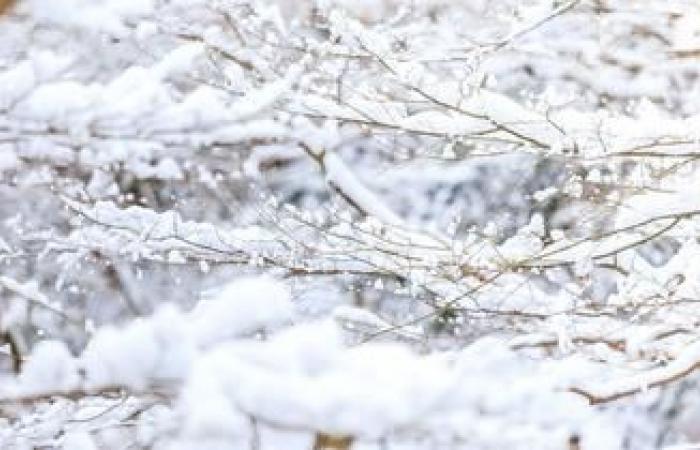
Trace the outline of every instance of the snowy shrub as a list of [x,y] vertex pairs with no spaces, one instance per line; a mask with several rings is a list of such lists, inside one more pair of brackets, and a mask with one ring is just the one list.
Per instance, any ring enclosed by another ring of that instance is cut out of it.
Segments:
[[4,345],[0,356],[0,445],[4,448],[305,449],[660,449],[699,442],[697,372],[700,363],[697,309],[700,269],[697,129],[700,125],[700,12],[692,2],[651,0],[412,1],[384,0],[216,0],[0,0],[0,336]]

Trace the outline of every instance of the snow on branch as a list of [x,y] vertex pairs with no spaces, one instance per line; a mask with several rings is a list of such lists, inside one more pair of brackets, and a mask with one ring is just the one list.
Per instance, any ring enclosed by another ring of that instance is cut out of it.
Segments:
[[374,217],[388,225],[401,226],[405,223],[392,211],[372,192],[363,184],[356,177],[339,156],[331,152],[325,152],[322,161],[324,170],[325,169],[327,182],[349,203],[365,215]]
[[663,386],[685,377],[700,368],[700,343],[696,342],[682,350],[676,359],[661,367],[624,378],[602,383],[590,383],[570,388],[570,391],[585,397],[593,405],[605,403],[627,397],[637,393],[644,392],[651,388]]
[[[700,45],[698,12],[681,1],[515,1],[281,0],[277,1],[127,0],[0,1],[0,260],[0,338],[4,347],[0,364],[0,447],[88,449],[121,447],[286,450],[369,448],[569,449],[654,449],[683,434],[680,418],[693,417],[695,377],[700,358],[698,339],[700,194],[697,181],[700,78],[692,62]],[[633,395],[654,387],[652,404]],[[630,396],[614,408],[595,406]]]

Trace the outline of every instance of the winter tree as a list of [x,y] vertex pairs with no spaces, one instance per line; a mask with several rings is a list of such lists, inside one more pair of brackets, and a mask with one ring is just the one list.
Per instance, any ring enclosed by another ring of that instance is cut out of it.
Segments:
[[0,374],[0,447],[11,449],[54,449],[447,450],[528,449],[555,450],[700,448],[700,377],[700,174],[697,166],[700,119],[700,6],[687,0],[355,0],[0,0]]

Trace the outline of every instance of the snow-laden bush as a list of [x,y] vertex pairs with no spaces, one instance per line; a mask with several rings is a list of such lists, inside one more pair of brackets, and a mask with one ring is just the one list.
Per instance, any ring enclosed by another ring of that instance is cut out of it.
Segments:
[[648,449],[697,440],[696,370],[700,360],[697,341],[698,247],[697,136],[700,92],[698,10],[686,1],[392,1],[26,0],[0,3],[0,315],[0,334],[4,343],[1,442],[7,448],[281,448]]

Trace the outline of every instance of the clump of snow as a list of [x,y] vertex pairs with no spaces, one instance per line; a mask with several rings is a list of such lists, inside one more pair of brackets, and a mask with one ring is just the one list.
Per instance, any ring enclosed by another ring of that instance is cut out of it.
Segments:
[[239,279],[226,286],[214,298],[201,301],[192,312],[190,318],[193,331],[198,342],[202,345],[211,344],[229,338],[248,334],[267,329],[273,329],[290,322],[294,316],[290,293],[287,287],[280,283],[264,277]]
[[0,144],[0,174],[6,171],[14,170],[18,169],[22,165],[20,160],[14,151],[14,149],[11,145],[5,144]]
[[184,316],[172,308],[163,308],[149,320],[138,321],[123,328],[105,327],[98,331],[87,346],[80,359],[85,375],[86,386],[97,387],[119,385],[131,386],[136,389],[142,389],[148,385],[151,380],[169,380],[182,378],[187,372],[195,351],[194,345],[187,331],[187,323]]
[[123,327],[105,326],[96,332],[81,355],[75,359],[61,342],[44,341],[36,347],[20,379],[21,389],[30,391],[53,390],[64,391],[83,386],[96,389],[113,386],[128,386],[137,390],[143,389],[151,383],[184,380],[202,349],[264,330],[271,331],[290,322],[294,315],[289,291],[284,285],[269,278],[241,278],[230,283],[215,298],[201,301],[194,310],[184,313],[173,307],[163,307],[149,318],[135,321]]
[[128,29],[124,21],[129,18],[133,18],[148,15],[154,11],[155,4],[154,0],[101,0],[97,1],[83,0],[66,0],[59,3],[49,0],[30,0],[30,10],[35,20],[41,23],[69,26],[97,32],[107,32],[122,35],[126,33]]
[[79,365],[76,359],[62,342],[49,340],[40,342],[33,350],[32,356],[24,367],[19,381],[25,393],[41,393],[47,391],[70,391],[80,385]]
[[98,450],[98,448],[94,441],[88,432],[84,431],[69,431],[63,438],[61,448],[65,450]]

